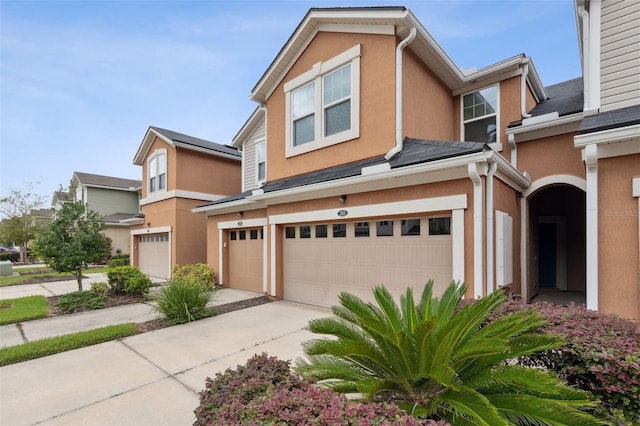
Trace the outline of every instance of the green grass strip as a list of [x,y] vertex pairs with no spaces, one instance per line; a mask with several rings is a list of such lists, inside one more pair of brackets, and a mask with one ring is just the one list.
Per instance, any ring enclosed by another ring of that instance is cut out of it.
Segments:
[[[71,280],[75,280],[75,276],[70,273],[61,273],[51,272],[35,274],[31,273],[27,270],[17,268],[12,271],[19,273],[20,275],[4,277],[0,277],[0,287],[20,284],[26,281],[36,279],[43,279],[54,277],[67,277]],[[83,271],[84,275],[88,274],[105,273],[109,271],[109,267],[101,267],[97,268],[90,268]],[[46,267],[40,267],[35,270],[42,270]]]
[[37,295],[35,296],[30,296],[14,299],[10,299],[0,300],[0,325],[8,324],[32,320],[47,317],[49,312],[49,305],[47,299],[43,296]]
[[0,349],[0,366],[4,366],[76,349],[96,344],[127,337],[135,334],[135,323],[125,323],[71,334],[48,338]]

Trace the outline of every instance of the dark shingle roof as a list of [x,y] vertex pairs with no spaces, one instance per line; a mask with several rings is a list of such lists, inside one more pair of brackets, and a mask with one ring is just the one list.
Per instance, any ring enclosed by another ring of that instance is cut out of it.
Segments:
[[[581,112],[584,106],[583,85],[582,77],[581,77],[546,87],[545,88],[548,95],[548,99],[544,100],[533,108],[529,113],[534,117],[554,112],[558,112],[559,116],[563,116]],[[520,120],[510,123],[508,127],[513,127],[521,125],[521,119]]]
[[60,191],[55,191],[54,194],[58,201],[70,201],[73,199],[72,198],[71,194],[66,192]]
[[136,180],[113,177],[80,172],[74,172],[74,174],[83,185],[92,185],[110,187],[122,189],[128,189],[139,188],[142,184],[141,180]]
[[582,122],[580,128],[580,133],[588,133],[640,124],[640,105],[633,106],[605,112],[585,117]]
[[[475,142],[456,142],[423,140],[411,138],[405,138],[402,151],[393,157],[389,162],[392,169],[398,168],[480,152],[488,148],[487,144]],[[386,163],[384,156],[373,158],[336,166],[266,183],[262,188],[265,193],[279,191],[324,182],[361,175],[362,168]],[[242,199],[250,195],[251,191],[246,192],[212,202],[198,207],[212,206]]]
[[138,217],[139,213],[115,213],[104,216],[103,220],[106,222],[111,223],[116,223],[120,221],[121,220],[133,218]]
[[233,156],[240,158],[241,154],[236,148],[229,146],[216,143],[202,139],[190,136],[169,130],[160,128],[151,125],[150,128],[172,141],[189,145]]

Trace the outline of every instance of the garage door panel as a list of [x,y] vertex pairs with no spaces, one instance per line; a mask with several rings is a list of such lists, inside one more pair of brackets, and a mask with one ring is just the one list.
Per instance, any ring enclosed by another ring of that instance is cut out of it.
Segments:
[[159,234],[140,235],[138,238],[138,265],[140,271],[152,277],[164,279],[170,279],[170,245],[168,232]]
[[256,230],[245,229],[244,235],[244,239],[240,239],[240,235],[238,231],[230,231],[234,233],[228,244],[229,267],[228,282],[229,287],[245,290],[259,292],[263,292],[263,248],[264,240],[260,238],[251,239],[262,233],[251,233]]
[[418,298],[427,281],[434,279],[434,294],[442,294],[452,279],[452,243],[450,235],[423,235],[428,231],[424,226],[422,235],[402,236],[399,227],[400,222],[398,219],[395,236],[375,237],[375,221],[368,237],[354,237],[354,224],[347,225],[347,238],[284,238],[284,297],[288,300],[328,307],[338,303],[338,294],[344,290],[368,301],[373,301],[372,287],[382,284],[397,298],[405,292],[407,287],[411,287]]

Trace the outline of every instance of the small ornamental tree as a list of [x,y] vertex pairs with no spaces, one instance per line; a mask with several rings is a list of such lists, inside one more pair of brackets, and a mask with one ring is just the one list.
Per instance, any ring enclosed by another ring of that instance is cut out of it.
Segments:
[[53,269],[59,272],[70,272],[74,274],[78,283],[78,291],[82,291],[82,271],[92,263],[97,263],[110,254],[110,246],[108,238],[100,232],[104,229],[104,223],[99,213],[91,210],[85,205],[79,202],[65,203],[57,213],[55,220],[36,237],[34,248],[35,253]]

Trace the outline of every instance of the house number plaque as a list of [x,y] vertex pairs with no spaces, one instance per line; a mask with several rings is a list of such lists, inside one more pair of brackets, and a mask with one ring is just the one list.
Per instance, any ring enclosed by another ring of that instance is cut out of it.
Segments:
[[338,214],[339,217],[342,217],[347,216],[348,213],[347,210],[346,210],[342,209],[344,210],[339,210],[337,214]]

